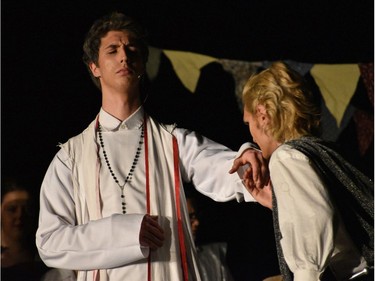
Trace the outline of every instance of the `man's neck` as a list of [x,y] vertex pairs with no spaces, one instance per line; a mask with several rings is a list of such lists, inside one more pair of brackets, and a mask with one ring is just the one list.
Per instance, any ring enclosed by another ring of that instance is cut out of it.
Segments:
[[131,115],[141,106],[140,95],[138,89],[135,91],[131,91],[129,90],[125,92],[117,92],[117,95],[113,90],[109,92],[105,91],[102,92],[102,108],[107,112],[121,121],[123,121]]
[[138,109],[141,104],[140,100],[138,95],[134,96],[122,95],[120,96],[103,96],[102,103],[102,108],[107,112],[121,121],[125,120],[126,119]]

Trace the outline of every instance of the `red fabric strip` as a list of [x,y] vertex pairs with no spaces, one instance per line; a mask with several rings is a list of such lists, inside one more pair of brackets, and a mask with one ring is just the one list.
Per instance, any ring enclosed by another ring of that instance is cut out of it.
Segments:
[[174,174],[175,188],[176,204],[177,212],[178,232],[180,245],[181,263],[182,263],[183,279],[184,281],[188,281],[188,268],[186,251],[184,235],[181,214],[180,189],[179,170],[179,157],[177,140],[173,135],[173,146],[174,168]]
[[[146,183],[146,206],[147,214],[150,214],[150,193],[149,174],[149,169],[148,154],[149,156],[148,147],[148,140],[147,121],[147,116],[145,112],[144,116],[144,120],[143,124],[144,128],[144,137],[145,157],[145,163]],[[151,281],[151,249],[148,258],[148,281]]]

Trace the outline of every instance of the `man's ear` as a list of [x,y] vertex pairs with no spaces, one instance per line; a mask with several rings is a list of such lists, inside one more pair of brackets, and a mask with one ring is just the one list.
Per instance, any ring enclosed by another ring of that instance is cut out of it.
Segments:
[[97,65],[93,62],[92,61],[89,65],[89,67],[95,77],[100,78],[101,74],[100,72],[100,68],[96,66]]

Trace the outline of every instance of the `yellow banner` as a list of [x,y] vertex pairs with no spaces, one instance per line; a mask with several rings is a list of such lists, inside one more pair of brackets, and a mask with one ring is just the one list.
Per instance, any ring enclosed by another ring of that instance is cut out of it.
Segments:
[[311,68],[310,72],[319,88],[323,97],[327,107],[336,120],[338,126],[339,128],[346,109],[349,104],[351,99],[355,92],[360,75],[360,70],[358,64],[316,64]]

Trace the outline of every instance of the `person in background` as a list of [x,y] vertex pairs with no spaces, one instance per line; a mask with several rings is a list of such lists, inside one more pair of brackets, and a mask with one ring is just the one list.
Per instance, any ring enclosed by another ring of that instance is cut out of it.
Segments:
[[199,219],[199,210],[198,205],[196,200],[195,189],[193,185],[189,184],[185,184],[184,188],[186,196],[187,208],[190,220],[191,228],[192,235],[197,249],[198,263],[201,275],[202,281],[232,281],[234,280],[231,274],[228,266],[226,260],[227,244],[224,242],[214,242],[202,244],[197,245],[197,234],[199,231],[200,220]]
[[[78,270],[77,280],[170,280],[177,281],[200,280],[195,250],[189,229],[189,219],[181,181],[192,182],[200,192],[216,201],[241,200],[254,201],[245,188],[237,171],[244,163],[251,163],[247,169],[251,177],[245,181],[250,185],[262,186],[268,175],[265,163],[260,153],[245,144],[237,153],[194,132],[171,125],[161,124],[147,114],[143,105],[145,96],[143,85],[148,55],[145,30],[133,19],[121,13],[114,12],[96,21],[89,30],[84,43],[84,61],[95,84],[101,91],[102,103],[99,113],[88,128],[62,145],[49,166],[41,186],[39,224],[36,237],[36,242],[41,258],[49,267]],[[233,160],[237,159],[232,170]]]
[[6,281],[21,281],[26,280],[39,281],[41,277],[48,269],[39,258],[35,245],[36,217],[36,206],[32,191],[27,185],[3,176],[1,188],[1,280]]
[[249,78],[243,90],[244,119],[254,140],[259,146],[265,159],[269,160],[269,167],[273,198],[262,202],[264,206],[273,209],[274,225],[280,268],[284,281],[293,280],[300,281],[333,280],[373,280],[373,227],[373,182],[341,157],[330,144],[314,136],[318,130],[320,117],[319,108],[316,104],[302,77],[284,62],[276,62],[267,69]]

